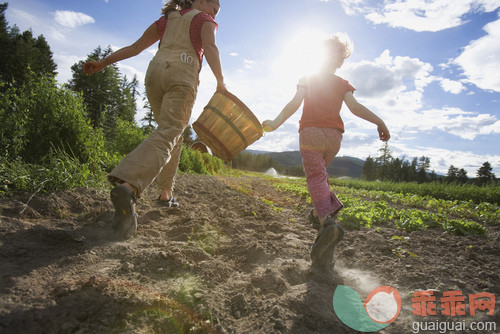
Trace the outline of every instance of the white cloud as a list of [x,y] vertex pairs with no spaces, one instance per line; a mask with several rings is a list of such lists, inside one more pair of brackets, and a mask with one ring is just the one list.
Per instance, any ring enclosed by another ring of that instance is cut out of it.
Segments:
[[256,63],[256,61],[252,60],[244,59],[244,67],[247,69],[252,69],[253,67]]
[[484,30],[488,33],[483,37],[474,41],[464,48],[462,54],[452,61],[461,67],[467,80],[482,89],[500,92],[500,76],[497,74],[500,73],[500,19],[485,25]]
[[363,15],[369,20],[376,24],[387,24],[392,27],[399,27],[417,31],[430,31],[434,32],[462,25],[464,22],[464,15],[470,12],[491,12],[500,7],[500,0],[436,0],[432,1],[424,0],[388,0],[384,1],[383,5],[373,5],[368,1],[359,0],[355,1],[347,0],[340,0],[345,12],[350,15]]
[[[339,72],[339,75],[346,77],[357,90],[355,95],[364,98],[376,101],[385,107],[392,106],[392,109],[402,107],[414,110],[420,106],[422,97],[422,92],[425,87],[435,79],[431,74],[433,67],[428,63],[423,62],[416,58],[405,57],[401,56],[391,57],[389,50],[385,50],[375,61],[363,61],[359,63],[346,63]],[[396,102],[398,101],[404,102],[405,106]],[[406,104],[411,101],[413,101],[411,105]]]
[[[400,92],[410,89],[416,89],[420,91],[431,82],[434,80],[430,74],[433,69],[431,65],[416,58],[405,57],[401,56],[391,57],[389,50],[385,50],[374,62],[365,61],[355,64],[347,64],[339,73],[345,73],[351,82],[356,83],[357,93],[365,97],[372,97]],[[412,87],[407,87],[404,83],[412,83]]]
[[[39,20],[36,15],[33,15],[23,10],[18,9],[9,7],[8,11],[7,12],[7,16],[9,20],[13,20],[16,25],[20,22],[29,22],[33,25],[37,25],[40,24]],[[9,22],[11,26],[13,24]]]
[[91,17],[83,13],[71,11],[58,10],[54,14],[55,21],[60,25],[64,27],[73,29],[74,28],[87,24],[95,23],[95,20]]
[[480,135],[500,134],[499,121],[494,115],[486,114],[482,114],[474,112],[466,112],[458,108],[445,108],[439,110],[433,109],[424,111],[420,113],[422,120],[428,120],[417,124],[413,124],[412,128],[418,128],[424,131],[431,131],[433,128],[456,136],[468,140],[473,140]]
[[462,82],[448,79],[444,78],[440,79],[440,84],[444,91],[454,94],[459,94],[466,89]]

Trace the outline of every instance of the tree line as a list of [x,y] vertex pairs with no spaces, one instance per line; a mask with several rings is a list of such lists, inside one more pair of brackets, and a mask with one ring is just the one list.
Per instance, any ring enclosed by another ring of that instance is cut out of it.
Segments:
[[497,182],[496,175],[492,172],[493,168],[489,162],[484,162],[482,166],[477,170],[476,177],[472,179],[469,178],[465,169],[456,167],[452,165],[449,168],[446,176],[440,176],[434,171],[430,169],[430,158],[425,156],[419,157],[415,157],[410,161],[403,158],[393,158],[387,142],[379,150],[379,156],[374,158],[370,156],[366,159],[363,168],[363,178],[370,181],[376,180],[398,182],[415,182],[422,183],[439,181],[443,182],[459,184],[474,183],[478,185],[485,185]]

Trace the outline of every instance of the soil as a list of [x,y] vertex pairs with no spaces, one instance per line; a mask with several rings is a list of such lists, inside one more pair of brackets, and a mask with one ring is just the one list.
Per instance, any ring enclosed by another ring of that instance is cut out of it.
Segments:
[[[311,270],[309,252],[317,233],[306,219],[311,207],[303,199],[274,190],[271,178],[186,175],[178,175],[176,193],[180,206],[176,209],[168,209],[157,204],[158,189],[153,186],[144,193],[138,204],[139,224],[137,233],[127,241],[115,240],[111,227],[113,212],[108,194],[85,188],[46,195],[17,194],[0,199],[0,333],[356,333],[337,318],[332,305],[333,294],[337,285],[346,285],[356,289],[363,300],[376,286],[387,285],[398,290],[402,298],[402,310],[397,320],[380,333],[411,333],[413,321],[488,321],[500,326],[498,304],[492,316],[481,310],[473,317],[469,314],[468,294],[488,292],[500,299],[500,230],[497,224],[488,226],[489,236],[458,236],[436,229],[407,233],[388,225],[369,229],[347,230],[343,241],[336,247],[335,266],[331,271]],[[425,317],[413,315],[411,298],[416,290],[432,290],[439,299],[443,292],[461,290],[465,298],[467,315],[460,317],[443,316]]]

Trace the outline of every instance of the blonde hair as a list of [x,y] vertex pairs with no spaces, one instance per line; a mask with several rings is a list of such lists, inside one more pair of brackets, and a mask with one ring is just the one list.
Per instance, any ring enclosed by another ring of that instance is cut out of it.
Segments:
[[343,33],[336,33],[324,41],[324,46],[326,50],[333,50],[339,48],[341,48],[344,60],[345,59],[347,58],[352,54],[353,50],[353,44],[347,34]]
[[181,10],[191,8],[193,4],[193,0],[171,0],[164,4],[164,5],[162,9],[162,14],[168,15],[171,12],[177,10]]

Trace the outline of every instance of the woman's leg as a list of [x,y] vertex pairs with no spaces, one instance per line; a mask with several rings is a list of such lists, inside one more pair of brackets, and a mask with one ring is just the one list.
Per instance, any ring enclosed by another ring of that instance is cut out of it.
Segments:
[[172,88],[164,95],[160,114],[157,120],[159,127],[134,150],[126,156],[114,170],[110,173],[109,177],[125,181],[137,188],[139,194],[143,192],[157,176],[161,170],[171,158],[171,154],[179,141],[182,135],[184,129],[188,124],[195,96],[195,90],[186,86],[178,86]]
[[171,153],[171,158],[163,168],[159,174],[156,180],[162,191],[160,199],[164,201],[168,201],[173,197],[173,193],[175,182],[175,178],[177,171],[179,163],[182,150],[182,146],[183,138],[181,137],[174,148]]

